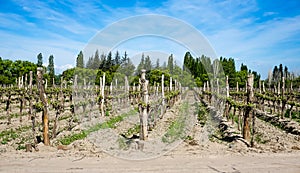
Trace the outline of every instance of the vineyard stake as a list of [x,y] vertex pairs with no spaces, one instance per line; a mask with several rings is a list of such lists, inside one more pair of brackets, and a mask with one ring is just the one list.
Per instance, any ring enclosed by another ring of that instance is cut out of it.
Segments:
[[[228,76],[226,76],[226,97],[229,97],[229,85]],[[219,85],[219,84],[218,83],[218,85]]]
[[147,123],[148,115],[147,109],[148,105],[148,96],[149,98],[148,91],[148,80],[146,80],[146,71],[147,70],[143,69],[141,71],[141,80],[142,90],[143,98],[142,111],[140,114],[140,140],[146,140],[148,136],[147,127],[148,129],[148,121]]
[[162,118],[165,111],[165,107],[164,109],[165,104],[165,100],[164,87],[164,74],[162,74],[161,84],[162,92],[162,100],[161,113],[160,118]]
[[39,67],[37,69],[37,80],[39,93],[40,97],[41,102],[42,100],[43,108],[43,131],[44,143],[46,146],[50,145],[49,134],[49,129],[48,124],[49,126],[48,109],[48,104],[47,97],[45,93],[45,89],[43,85],[43,68]]
[[172,77],[170,77],[170,86],[169,90],[171,93],[172,89]]
[[102,97],[101,102],[101,115],[104,116],[105,116],[104,111],[104,96],[105,82],[105,72],[103,75],[102,87],[101,92]]

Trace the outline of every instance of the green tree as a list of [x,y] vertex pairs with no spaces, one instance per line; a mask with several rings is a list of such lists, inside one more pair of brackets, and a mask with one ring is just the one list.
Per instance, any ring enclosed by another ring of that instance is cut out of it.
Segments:
[[124,52],[124,56],[122,56],[121,63],[127,62],[129,58],[128,59],[128,55],[126,51]]
[[190,53],[191,52],[186,52],[184,56],[183,70],[186,71],[190,71],[191,63],[190,65],[192,57]]
[[158,57],[156,61],[155,69],[159,69],[160,68],[160,64],[159,59]]
[[100,63],[99,68],[100,70],[104,70],[105,69],[106,61],[106,56],[103,52],[100,57]]
[[167,68],[167,64],[166,61],[164,61],[162,67],[162,69],[166,69]]
[[39,53],[37,56],[37,65],[38,67],[42,67],[43,65],[43,58],[42,53]]
[[76,62],[76,67],[83,68],[84,68],[84,59],[82,51],[81,50],[77,57]]
[[115,66],[116,65],[120,65],[121,64],[121,60],[120,55],[118,51],[116,51],[114,61]]
[[141,59],[141,60],[137,67],[136,71],[136,75],[140,75],[141,74],[141,70],[144,69],[145,69],[145,57],[143,52]]
[[68,81],[72,81],[75,74],[75,69],[79,69],[77,68],[72,68],[68,69],[62,72],[62,77],[63,75],[64,80]]
[[222,65],[223,69],[225,75],[229,77],[229,85],[230,87],[234,87],[236,84],[236,75],[235,62],[233,58],[225,59],[227,58],[220,57],[220,61]]
[[145,66],[144,67],[147,72],[151,71],[152,67],[152,63],[150,57],[147,55],[145,59]]
[[240,71],[236,72],[236,82],[238,82],[239,83],[239,87],[245,88],[246,87],[246,83],[248,74],[248,67],[242,63],[240,69]]
[[118,71],[121,73],[126,75],[127,76],[131,76],[134,72],[135,68],[134,64],[133,64],[128,56],[128,53],[127,55],[126,50],[123,57],[122,55],[122,63]]
[[252,73],[254,76],[254,88],[258,88],[259,86],[260,79],[261,77],[259,73],[255,71],[252,72]]
[[169,69],[171,76],[173,73],[173,68],[174,64],[173,60],[174,62],[173,58],[173,54],[171,54],[168,58],[168,65],[167,63],[168,71]]
[[248,71],[248,70],[247,66],[242,63],[240,69],[240,71]]
[[97,50],[96,50],[93,61],[92,68],[93,69],[99,69],[100,65],[101,61],[100,63],[99,51]]
[[94,59],[92,55],[90,58],[89,56],[87,63],[86,64],[86,68],[91,69],[93,68]]
[[273,85],[277,83],[280,79],[280,71],[276,65],[273,70],[272,78],[273,80]]
[[281,63],[279,66],[279,73],[280,73],[278,81],[281,81],[281,79],[283,76],[283,65]]
[[106,59],[105,65],[103,70],[106,71],[110,70],[113,65],[112,53],[110,52],[109,52]]
[[[19,60],[15,61],[7,60],[0,58],[0,85],[6,84],[4,85],[11,84],[15,84],[15,81],[18,77],[25,76],[25,74],[28,74],[27,76],[29,80],[29,71],[33,71],[33,74],[36,74],[37,65],[31,62],[27,61],[23,61]],[[34,77],[33,83],[35,82],[35,78]]]
[[48,67],[47,67],[50,79],[50,80],[54,80],[52,79],[56,77],[55,76],[54,61],[54,57],[55,56],[51,55],[49,57],[49,62]]

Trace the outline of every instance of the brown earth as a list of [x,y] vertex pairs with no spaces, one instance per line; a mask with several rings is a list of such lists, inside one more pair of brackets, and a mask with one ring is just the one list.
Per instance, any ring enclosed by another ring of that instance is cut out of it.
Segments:
[[[300,172],[300,145],[299,136],[290,134],[277,128],[272,125],[261,120],[256,119],[256,129],[257,139],[253,148],[247,147],[241,140],[225,141],[212,136],[217,132],[215,125],[212,125],[208,122],[203,128],[197,123],[189,133],[190,138],[184,141],[173,150],[153,159],[143,160],[129,160],[117,158],[105,153],[88,139],[80,140],[74,142],[68,146],[44,146],[42,143],[38,144],[39,151],[26,152],[23,150],[17,151],[10,145],[0,145],[0,172],[236,172]],[[178,112],[176,104],[172,109],[168,110],[165,117],[157,124],[157,128],[149,135],[150,139],[165,130],[168,125]],[[124,127],[118,127],[115,131],[123,131],[132,125],[128,123],[124,123]],[[233,129],[237,128],[228,121],[227,125]],[[191,104],[195,102],[190,95],[188,99]],[[188,113],[195,112],[191,108]]]

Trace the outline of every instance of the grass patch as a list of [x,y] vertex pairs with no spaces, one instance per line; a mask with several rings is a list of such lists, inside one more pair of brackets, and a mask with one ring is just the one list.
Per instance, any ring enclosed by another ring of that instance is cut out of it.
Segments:
[[[299,113],[297,112],[292,111],[291,113],[291,117],[293,121],[294,120],[298,122],[299,122],[300,118]],[[288,109],[285,113],[284,117],[289,118],[290,117],[289,113],[290,115],[290,110]]]
[[197,118],[199,122],[202,127],[206,124],[207,120],[207,111],[205,106],[201,103],[199,103],[199,105],[197,107],[197,116],[198,114]]
[[25,150],[26,149],[25,145],[17,145],[19,146],[15,149],[18,150]]
[[101,123],[95,124],[97,125],[92,126],[86,130],[81,131],[80,133],[76,133],[65,137],[60,140],[60,143],[64,145],[68,145],[77,140],[80,140],[86,138],[90,133],[95,132],[101,129],[112,128],[116,128],[116,124],[119,122],[123,121],[124,118],[137,113],[135,110],[132,110],[127,113],[122,114],[118,116],[110,118],[108,121]]
[[140,132],[140,125],[139,124],[135,124],[135,126],[127,130],[127,133],[126,131],[124,135],[127,137],[130,137],[131,135],[136,134]]
[[6,130],[1,132],[0,134],[1,144],[6,144],[12,140],[14,140],[18,138],[19,136],[19,134],[15,131],[11,129],[10,130]]
[[195,139],[191,136],[189,135],[187,136],[186,136],[185,140],[189,140],[190,141]]
[[24,132],[31,128],[31,126],[22,126],[24,127],[20,127],[14,130],[13,129],[5,130],[0,133],[0,138],[1,142],[0,143],[3,144],[7,144],[7,143],[20,137],[20,133],[23,132]]
[[[15,118],[19,118],[17,117],[28,115],[28,113],[24,112],[22,114],[18,113],[14,113],[10,114],[10,118],[12,119]],[[1,116],[0,119],[1,120],[7,119],[7,115],[3,115],[5,116]]]
[[162,141],[165,143],[171,143],[180,138],[184,138],[185,137],[184,134],[185,120],[185,116],[184,116],[187,111],[188,113],[189,106],[187,102],[185,102],[180,108],[179,116],[176,120],[172,122],[168,129],[168,130],[164,136],[162,137]]
[[234,115],[234,121],[237,125],[239,122],[239,118],[237,114],[235,117]]
[[125,139],[124,138],[120,138],[117,140],[119,147],[119,149],[124,149],[124,150],[128,149],[128,146]]
[[256,142],[260,144],[264,144],[268,142],[268,140],[264,140],[262,134],[258,133],[259,134],[256,134],[254,139],[255,141]]
[[82,131],[82,132],[70,135],[71,136],[67,136],[60,140],[60,143],[64,145],[68,145],[77,140],[83,139],[87,137],[87,133],[84,131]]
[[71,118],[72,115],[68,114],[70,115],[60,116],[58,117],[58,121],[61,121],[66,119]]
[[217,129],[213,132],[215,133],[209,134],[209,139],[211,142],[215,142],[222,143],[222,140],[221,139],[223,138],[224,134],[222,133],[220,129]]

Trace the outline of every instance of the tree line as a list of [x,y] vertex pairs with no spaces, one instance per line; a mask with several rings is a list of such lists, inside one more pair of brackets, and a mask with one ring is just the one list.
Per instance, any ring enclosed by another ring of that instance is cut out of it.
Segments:
[[[254,74],[254,87],[258,88],[261,77],[258,72],[250,70],[246,65],[242,63],[239,70],[236,69],[235,59],[231,58],[221,57],[213,61],[208,57],[204,55],[200,57],[193,57],[190,52],[186,52],[184,56],[183,66],[179,67],[176,63],[172,54],[170,54],[166,62],[161,63],[157,58],[155,63],[152,62],[153,58],[148,55],[142,54],[139,64],[136,67],[131,60],[126,51],[121,55],[119,51],[114,52],[116,53],[108,52],[107,54],[101,53],[101,55],[97,49],[95,53],[84,62],[84,56],[82,51],[79,52],[76,59],[76,67],[68,69],[62,72],[62,74],[55,74],[54,61],[54,56],[50,55],[48,59],[48,66],[43,66],[43,56],[41,52],[37,56],[37,64],[28,61],[16,60],[18,61],[4,60],[0,57],[0,84],[14,84],[17,78],[24,75],[30,71],[36,72],[36,67],[43,67],[46,73],[44,73],[44,79],[47,79],[50,86],[53,82],[58,85],[60,82],[60,78],[63,77],[67,81],[71,81],[71,84],[76,70],[78,72],[83,76],[91,74],[97,77],[95,83],[99,84],[99,79],[105,72],[107,79],[107,85],[111,82],[115,75],[124,76],[131,76],[135,75],[137,79],[130,79],[137,84],[137,80],[140,74],[141,69],[146,69],[148,78],[151,79],[150,83],[159,82],[159,77],[154,77],[163,74],[169,76],[173,75],[176,80],[184,80],[183,83],[192,85],[201,86],[215,75],[215,69],[218,64],[222,67],[222,74],[229,77],[229,87],[235,87],[238,81],[240,87],[244,88],[246,84],[247,75],[251,73]],[[274,87],[281,81],[283,76],[287,80],[286,84],[290,84],[293,80],[293,85],[300,85],[300,77],[296,77],[296,75],[288,70],[288,67],[281,64],[278,66],[274,66],[273,70],[269,70],[268,78],[264,81],[270,87]],[[182,76],[190,76],[185,78]]]

